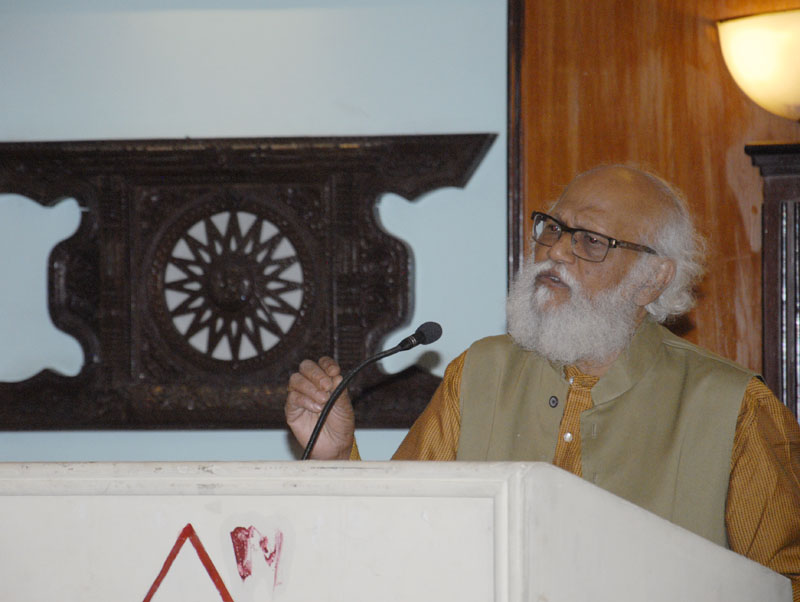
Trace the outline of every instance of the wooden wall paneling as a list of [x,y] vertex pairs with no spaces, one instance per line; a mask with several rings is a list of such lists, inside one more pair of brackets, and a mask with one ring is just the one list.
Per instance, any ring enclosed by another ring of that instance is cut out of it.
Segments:
[[699,306],[674,328],[689,339],[756,370],[761,369],[760,230],[761,183],[744,150],[745,143],[761,139],[800,139],[800,125],[767,113],[744,96],[728,74],[718,44],[715,20],[773,8],[800,7],[800,2],[682,2],[678,0],[520,0],[524,2],[524,33],[520,52],[519,101],[521,120],[519,132],[520,195],[524,200],[522,213],[525,226],[522,249],[527,249],[529,226],[525,216],[552,203],[575,174],[599,164],[626,162],[652,169],[684,191],[701,230],[709,242],[708,275],[701,287]]

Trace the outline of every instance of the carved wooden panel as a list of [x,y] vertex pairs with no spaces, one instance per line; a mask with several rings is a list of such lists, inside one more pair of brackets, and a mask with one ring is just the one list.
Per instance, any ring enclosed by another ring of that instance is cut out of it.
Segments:
[[762,264],[763,330],[763,375],[768,385],[796,416],[800,416],[798,404],[800,397],[800,144],[764,144],[748,144],[745,149],[759,168],[764,181],[764,197],[762,230],[763,242]]
[[[22,194],[46,206],[73,196],[84,210],[78,232],[55,247],[50,259],[49,304],[54,324],[80,341],[87,361],[76,378],[45,371],[24,382],[0,384],[0,425],[6,429],[178,427],[282,427],[286,380],[302,358],[333,353],[346,370],[377,350],[384,335],[408,321],[411,300],[409,252],[404,243],[385,232],[376,221],[375,202],[383,193],[392,192],[411,199],[440,186],[464,186],[494,140],[494,134],[341,138],[163,140],[0,144],[0,192]],[[426,404],[440,379],[416,367],[389,378],[373,367],[353,382],[360,426],[407,427]]]

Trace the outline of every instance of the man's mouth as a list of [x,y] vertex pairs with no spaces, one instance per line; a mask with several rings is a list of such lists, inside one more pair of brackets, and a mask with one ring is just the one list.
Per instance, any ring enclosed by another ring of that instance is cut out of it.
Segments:
[[534,281],[538,284],[543,284],[550,287],[569,288],[569,285],[564,282],[554,270],[545,270],[537,275]]

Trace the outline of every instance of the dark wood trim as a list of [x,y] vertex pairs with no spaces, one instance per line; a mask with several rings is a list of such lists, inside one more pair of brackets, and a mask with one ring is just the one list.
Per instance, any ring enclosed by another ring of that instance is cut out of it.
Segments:
[[524,215],[523,182],[524,174],[522,140],[521,76],[524,51],[524,0],[508,0],[508,98],[507,109],[508,131],[507,135],[508,223],[507,227],[508,233],[508,279],[509,283],[522,264],[524,252],[523,238],[524,234]]
[[800,384],[800,289],[800,143],[753,143],[746,146],[745,151],[760,170],[763,180],[762,235],[762,305],[763,327],[762,345],[763,375],[767,384],[781,401],[789,407],[796,416],[800,415],[798,404]]

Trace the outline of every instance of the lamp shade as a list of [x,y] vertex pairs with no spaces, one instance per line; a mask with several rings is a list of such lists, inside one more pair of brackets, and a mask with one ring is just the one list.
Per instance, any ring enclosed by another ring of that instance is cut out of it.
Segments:
[[761,14],[718,22],[719,37],[723,56],[728,69],[736,82],[749,98],[769,112],[794,120],[800,120],[800,9]]

